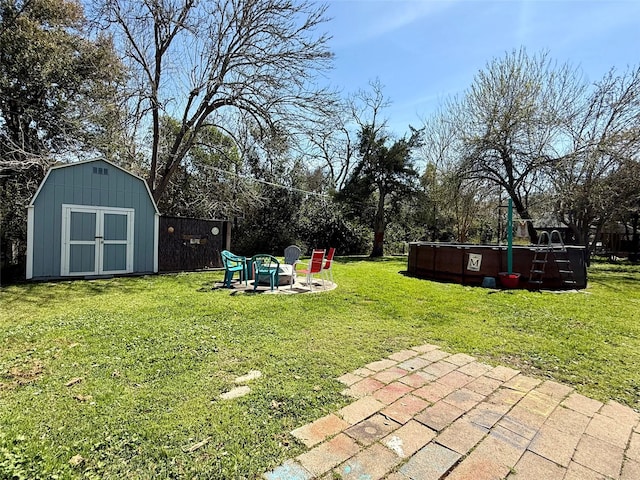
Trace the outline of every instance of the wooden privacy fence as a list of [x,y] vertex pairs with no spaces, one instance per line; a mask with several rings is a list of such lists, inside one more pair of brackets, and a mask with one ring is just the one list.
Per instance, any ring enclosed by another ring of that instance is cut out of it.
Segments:
[[210,268],[217,268],[222,267],[220,255],[221,251],[229,248],[231,227],[229,222],[218,220],[210,220],[180,217],[161,216],[159,223],[158,268],[159,272],[186,271],[193,271]]

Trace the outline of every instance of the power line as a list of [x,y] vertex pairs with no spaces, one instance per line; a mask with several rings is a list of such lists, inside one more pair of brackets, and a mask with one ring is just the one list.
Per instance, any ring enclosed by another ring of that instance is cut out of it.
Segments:
[[230,171],[222,169],[218,167],[210,166],[205,167],[225,174],[229,174],[241,179],[255,182],[291,191],[296,192],[302,193],[308,195],[314,195],[319,197],[330,198],[330,196],[326,194],[304,190],[299,188],[288,186],[251,177],[244,176],[240,174]]

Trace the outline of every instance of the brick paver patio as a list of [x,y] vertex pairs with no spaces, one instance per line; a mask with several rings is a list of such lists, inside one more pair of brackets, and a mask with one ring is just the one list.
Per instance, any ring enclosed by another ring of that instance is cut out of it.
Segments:
[[640,480],[640,415],[632,409],[611,400],[605,404],[576,393],[572,388],[553,381],[544,381],[526,376],[511,368],[484,364],[465,354],[450,354],[433,345],[421,345],[364,366],[339,378],[345,386],[344,394],[354,398],[354,402],[338,411],[292,431],[292,436],[308,447],[308,451],[264,474],[266,480],[354,479],[363,480],[610,480]]

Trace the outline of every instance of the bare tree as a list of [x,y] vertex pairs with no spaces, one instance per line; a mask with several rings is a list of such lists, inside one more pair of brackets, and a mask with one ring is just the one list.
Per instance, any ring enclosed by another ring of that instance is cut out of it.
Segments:
[[[513,200],[515,209],[522,219],[531,219],[536,206],[551,205],[549,212],[572,229],[576,242],[587,246],[592,228],[598,230],[613,217],[625,198],[633,198],[631,183],[619,180],[627,177],[617,172],[637,156],[640,138],[640,68],[617,75],[613,71],[591,87],[584,82],[579,72],[568,65],[557,65],[544,53],[532,56],[521,50],[489,63],[486,69],[478,73],[473,84],[463,97],[450,100],[441,112],[428,122],[426,139],[429,155],[437,162],[457,162],[461,177],[489,182],[500,187]],[[528,222],[529,234],[534,242],[537,236],[532,222]]]
[[307,158],[313,159],[322,169],[326,174],[331,190],[338,191],[344,188],[349,173],[357,150],[357,144],[356,135],[351,127],[351,118],[347,103],[342,103],[326,115],[322,115],[309,122],[304,132],[305,143],[302,154]]
[[363,217],[363,206],[369,202],[375,203],[372,213],[371,224],[374,234],[372,257],[382,256],[384,252],[384,235],[391,214],[399,210],[400,200],[413,194],[419,177],[414,169],[412,153],[420,144],[421,131],[410,127],[410,135],[394,141],[386,131],[386,123],[381,117],[383,110],[389,103],[383,94],[381,84],[377,81],[371,83],[372,90],[359,93],[359,103],[352,103],[352,117],[359,127],[358,137],[357,154],[352,170],[348,174],[344,188],[338,193],[337,198],[350,205]]
[[[308,1],[278,0],[214,0],[203,2],[192,0],[102,0],[99,16],[113,32],[118,32],[118,44],[136,72],[137,102],[130,107],[139,113],[142,127],[151,127],[148,182],[156,200],[161,197],[170,180],[193,145],[199,130],[212,125],[230,134],[230,118],[247,117],[262,131],[286,130],[285,125],[295,120],[296,112],[319,108],[327,92],[315,86],[315,74],[329,66],[332,56],[326,47],[327,37],[316,30],[325,22],[325,8]],[[179,120],[180,127],[164,158],[160,154],[160,119],[164,114]]]
[[[563,147],[563,127],[574,110],[573,105],[585,89],[579,73],[566,64],[558,66],[545,53],[529,56],[524,49],[507,55],[502,59],[495,59],[477,74],[471,87],[462,99],[453,99],[447,107],[449,116],[448,121],[458,129],[457,135],[462,145],[460,171],[468,178],[486,180],[502,188],[513,201],[515,209],[522,219],[531,219],[529,202],[532,195],[549,185],[545,167],[556,161],[562,154],[557,150]],[[537,236],[532,223],[528,221],[530,237],[535,240]]]
[[576,104],[576,112],[567,127],[567,142],[570,146],[570,151],[551,166],[550,173],[556,193],[558,218],[572,230],[578,243],[588,246],[590,230],[595,228],[594,243],[604,225],[626,207],[627,201],[633,201],[637,187],[625,173],[632,164],[640,146],[640,68],[636,68],[619,75],[613,70],[594,86],[594,90],[580,102]]

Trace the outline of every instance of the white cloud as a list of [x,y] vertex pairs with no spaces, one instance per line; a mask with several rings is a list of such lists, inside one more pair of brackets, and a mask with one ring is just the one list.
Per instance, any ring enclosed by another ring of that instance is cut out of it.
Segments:
[[342,34],[335,39],[338,46],[346,46],[365,43],[381,36],[386,35],[415,23],[420,20],[443,11],[451,7],[457,2],[453,0],[448,1],[432,0],[398,0],[394,1],[382,0],[339,1],[334,0],[330,4],[329,14],[334,17],[334,21],[345,21],[345,25],[337,30]]

